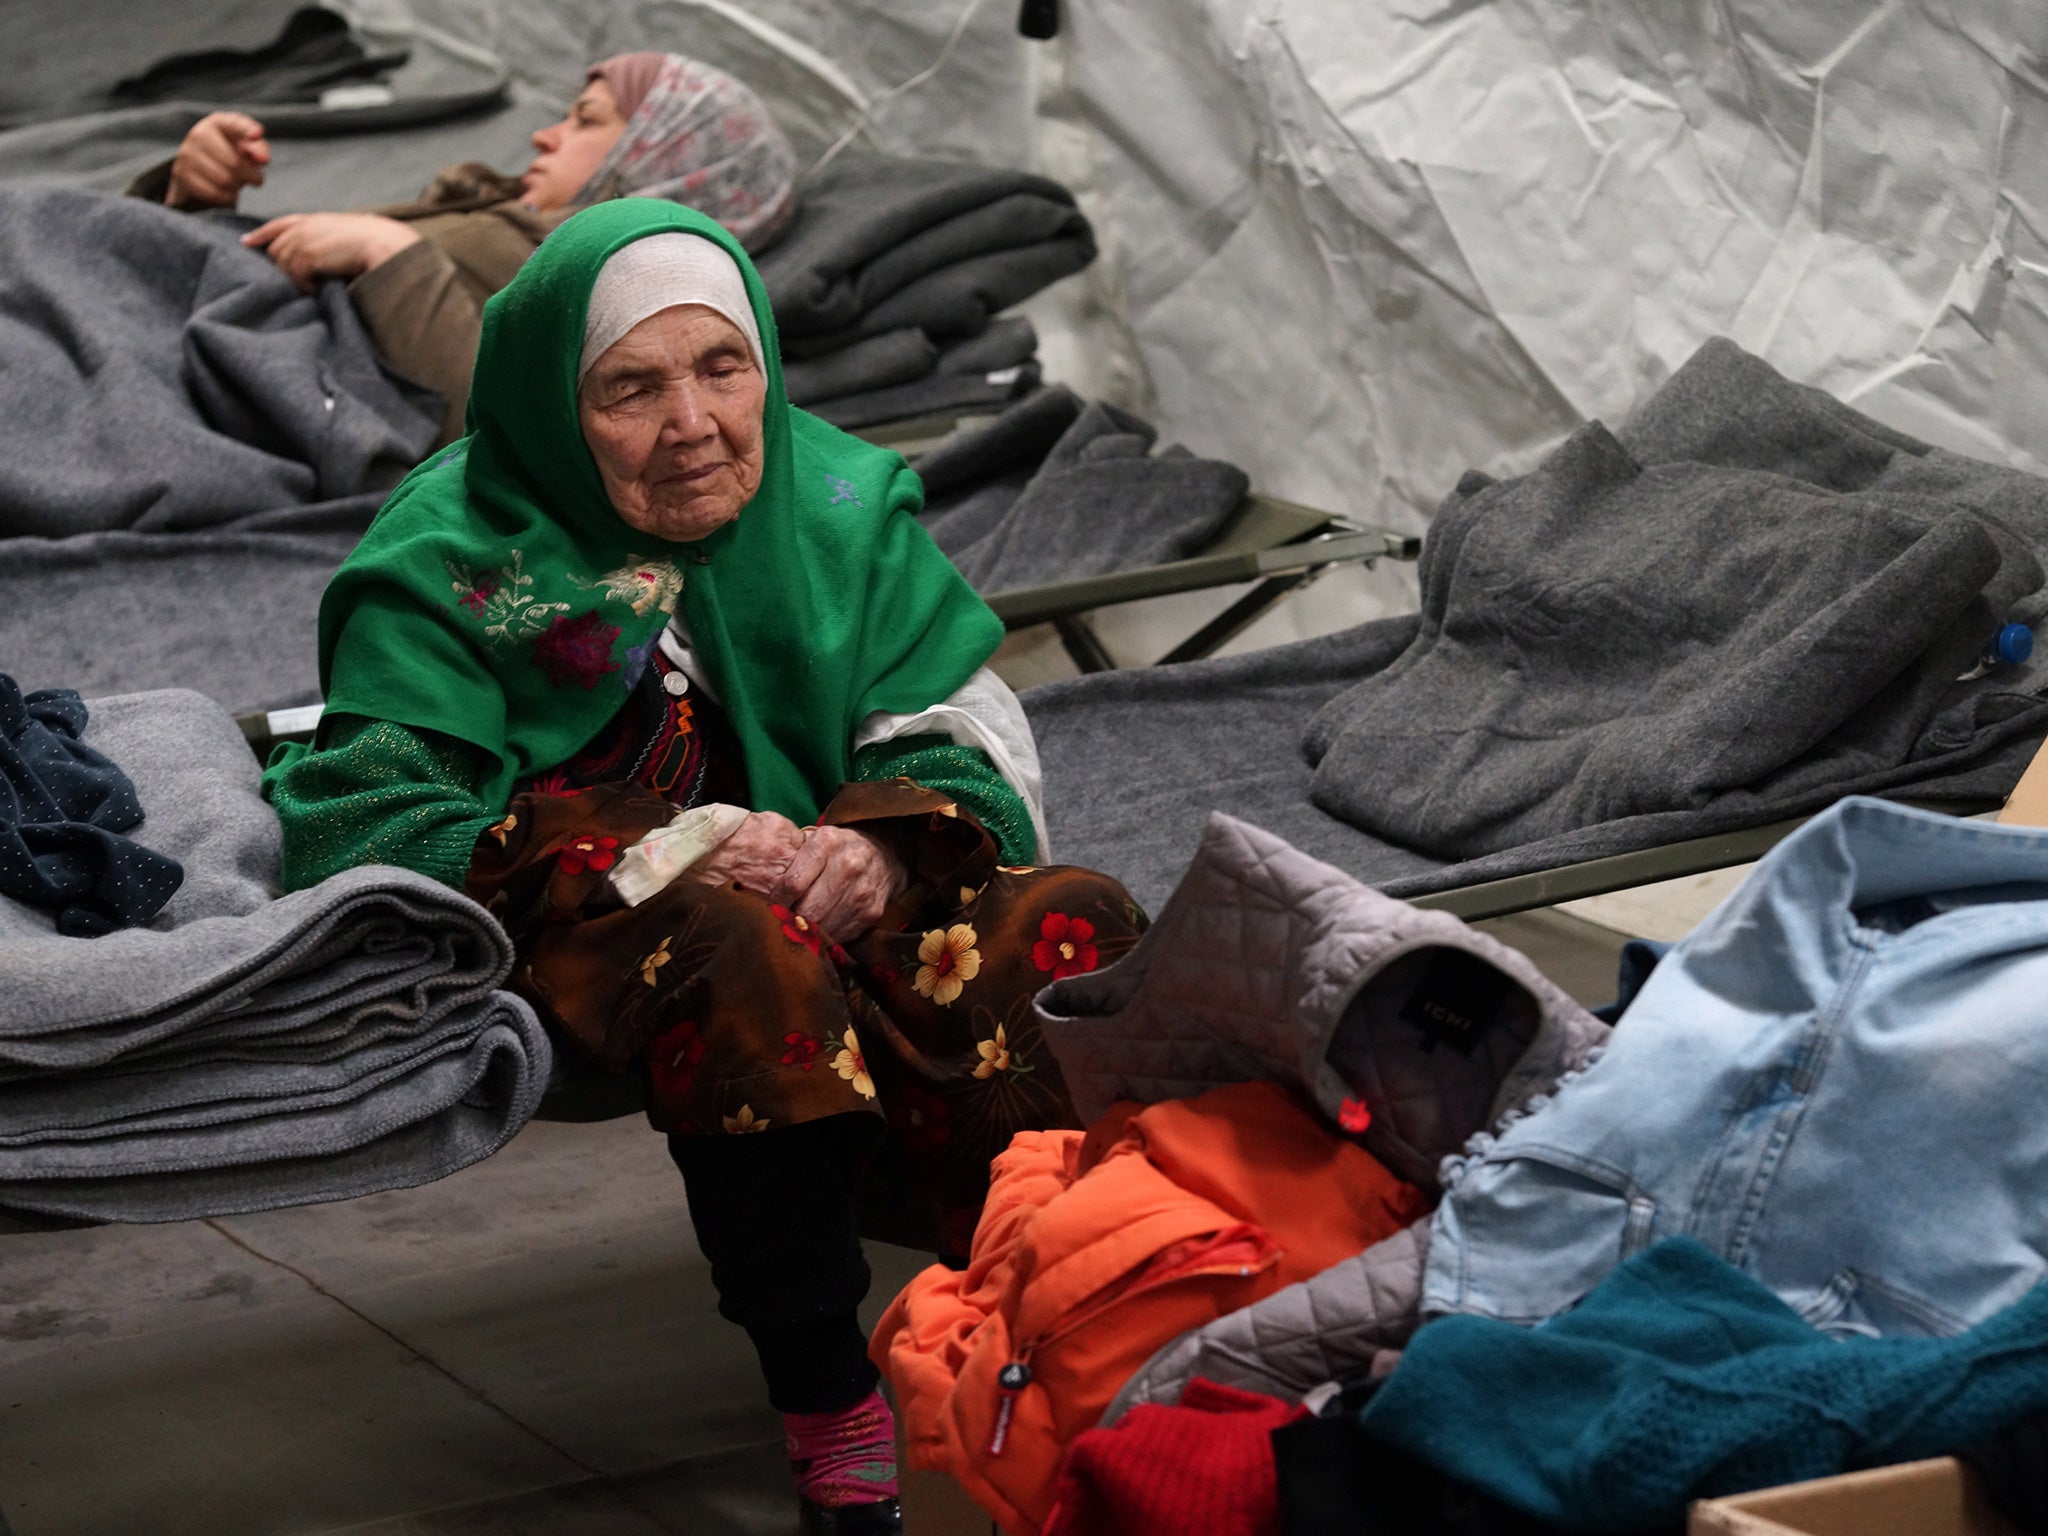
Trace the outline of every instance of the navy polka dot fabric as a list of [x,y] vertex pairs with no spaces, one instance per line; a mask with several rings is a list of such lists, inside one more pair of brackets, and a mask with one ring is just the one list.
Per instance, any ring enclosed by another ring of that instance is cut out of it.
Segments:
[[41,690],[24,696],[13,678],[0,673],[0,895],[56,911],[57,931],[70,936],[94,936],[148,921],[184,880],[182,865],[121,835],[141,823],[144,815],[131,781],[114,763],[79,740],[88,712],[78,692],[68,689]]

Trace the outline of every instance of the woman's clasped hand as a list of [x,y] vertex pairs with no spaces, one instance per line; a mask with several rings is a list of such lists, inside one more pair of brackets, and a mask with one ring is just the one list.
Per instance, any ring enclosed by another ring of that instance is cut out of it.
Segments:
[[903,862],[882,838],[854,828],[819,826],[800,828],[778,813],[757,811],[686,873],[687,878],[706,884],[736,883],[784,905],[835,943],[856,939],[874,926],[890,902],[907,888],[910,876]]

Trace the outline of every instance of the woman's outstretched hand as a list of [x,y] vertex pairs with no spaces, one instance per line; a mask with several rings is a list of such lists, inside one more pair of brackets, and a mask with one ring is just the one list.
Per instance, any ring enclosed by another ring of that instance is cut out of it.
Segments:
[[203,116],[187,133],[174,157],[165,202],[169,207],[187,209],[236,206],[241,188],[262,185],[270,154],[262,124],[242,113],[223,111]]
[[243,245],[265,252],[302,290],[310,293],[319,278],[351,279],[375,268],[422,237],[410,225],[381,215],[352,213],[310,213],[286,215],[269,221],[241,237]]
[[768,894],[794,911],[831,940],[843,943],[857,938],[872,928],[888,905],[909,883],[909,874],[895,853],[879,838],[852,827],[818,826],[805,829],[803,846],[789,862]]

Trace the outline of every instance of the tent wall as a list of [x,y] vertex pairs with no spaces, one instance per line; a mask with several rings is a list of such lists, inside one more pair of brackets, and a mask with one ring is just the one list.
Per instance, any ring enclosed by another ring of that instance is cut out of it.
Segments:
[[1707,336],[1725,333],[1789,373],[1944,446],[2040,470],[2048,460],[2048,12],[2027,0],[1682,0],[1503,0],[1432,5],[1399,0],[1083,0],[1069,5],[1046,117],[1084,148],[1106,255],[1096,277],[1134,341],[1142,383],[1167,429],[1235,456],[1279,493],[1355,505],[1414,529],[1465,467],[1513,468],[1584,417],[1622,418]]

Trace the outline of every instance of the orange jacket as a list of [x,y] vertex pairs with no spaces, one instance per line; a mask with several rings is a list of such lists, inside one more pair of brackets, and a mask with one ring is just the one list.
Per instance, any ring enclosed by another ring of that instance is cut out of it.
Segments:
[[[927,1268],[892,1303],[874,1332],[870,1352],[893,1386],[911,1467],[946,1470],[1013,1536],[1034,1536],[1050,1511],[1058,1463],[1068,1442],[1095,1424],[1119,1388],[1156,1349],[1179,1335],[1348,1258],[1424,1214],[1429,1203],[1360,1148],[1331,1132],[1277,1084],[1247,1083],[1148,1107],[1119,1104],[1089,1132],[1021,1132],[992,1165],[992,1186],[965,1271]],[[1013,1362],[1029,1368],[1028,1384],[1005,1392],[998,1375]]]

